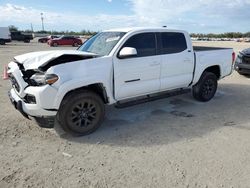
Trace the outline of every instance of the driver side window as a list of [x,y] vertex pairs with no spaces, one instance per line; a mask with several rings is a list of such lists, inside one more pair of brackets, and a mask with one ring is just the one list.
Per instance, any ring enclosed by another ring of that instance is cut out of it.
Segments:
[[137,57],[141,57],[152,56],[156,55],[156,44],[155,33],[140,33],[142,34],[137,34],[128,39],[125,43],[122,48],[127,47],[131,47],[136,49],[137,51]]

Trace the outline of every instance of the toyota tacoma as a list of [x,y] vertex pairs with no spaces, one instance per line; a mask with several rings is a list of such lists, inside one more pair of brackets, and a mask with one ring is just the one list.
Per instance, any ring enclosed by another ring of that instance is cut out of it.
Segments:
[[172,30],[165,28],[126,28],[124,29],[114,29],[101,32],[92,37],[76,50],[62,50],[34,52],[16,56],[13,61],[8,64],[8,74],[13,88],[9,92],[9,96],[12,103],[26,118],[33,117],[41,127],[52,128],[56,119],[65,131],[73,134],[82,135],[90,134],[100,126],[105,116],[105,105],[114,105],[118,107],[124,107],[157,98],[159,96],[170,96],[172,92],[178,94],[191,89],[193,95],[196,100],[204,102],[211,100],[215,95],[217,88],[217,81],[231,74],[235,55],[232,48],[198,47],[193,47],[189,34],[185,31],[179,30]]

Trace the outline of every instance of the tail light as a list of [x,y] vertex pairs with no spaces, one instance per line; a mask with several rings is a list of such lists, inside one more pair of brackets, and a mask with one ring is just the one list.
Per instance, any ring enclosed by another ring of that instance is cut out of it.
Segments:
[[234,51],[232,54],[232,65],[235,61],[236,57],[236,53]]

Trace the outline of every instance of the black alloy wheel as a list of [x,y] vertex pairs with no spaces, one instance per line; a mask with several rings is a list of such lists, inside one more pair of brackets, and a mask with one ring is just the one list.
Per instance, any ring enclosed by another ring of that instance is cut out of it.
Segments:
[[86,135],[91,133],[95,131],[100,125],[103,120],[105,111],[104,104],[100,96],[93,92],[84,90],[85,91],[78,91],[67,96],[66,97],[63,101],[58,113],[59,113],[59,121],[62,126],[63,129],[67,132],[79,135]]

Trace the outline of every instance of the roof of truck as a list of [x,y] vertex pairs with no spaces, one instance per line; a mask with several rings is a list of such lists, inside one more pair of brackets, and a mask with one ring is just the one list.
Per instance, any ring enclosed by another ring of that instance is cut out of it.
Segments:
[[153,31],[151,30],[158,31],[172,31],[185,32],[181,30],[168,29],[167,27],[129,27],[127,28],[118,28],[106,30],[103,32],[124,32],[128,33],[126,32],[142,31]]

